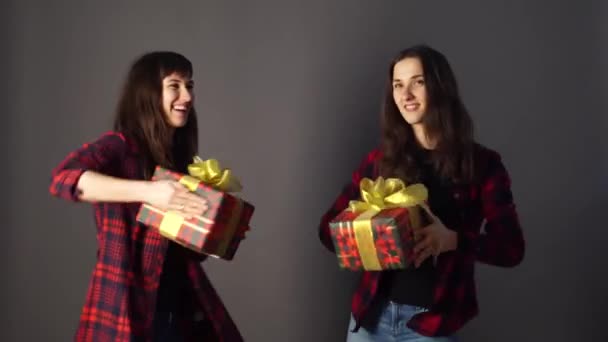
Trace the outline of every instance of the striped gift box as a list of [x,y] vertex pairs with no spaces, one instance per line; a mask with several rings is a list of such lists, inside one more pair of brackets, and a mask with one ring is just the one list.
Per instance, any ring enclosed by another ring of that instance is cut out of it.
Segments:
[[[254,210],[253,205],[229,193],[217,190],[212,187],[200,182],[193,192],[203,197],[208,201],[208,209],[200,216],[187,220],[175,212],[171,211],[163,211],[144,202],[137,215],[137,220],[146,225],[158,229],[161,235],[196,252],[227,260],[232,260],[241,241],[249,229],[249,222]],[[182,180],[186,175],[168,170],[157,166],[152,180],[159,180],[166,179],[178,181]]]

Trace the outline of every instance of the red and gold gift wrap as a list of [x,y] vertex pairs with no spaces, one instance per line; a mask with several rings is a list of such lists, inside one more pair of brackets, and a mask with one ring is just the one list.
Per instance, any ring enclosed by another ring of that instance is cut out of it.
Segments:
[[425,212],[420,206],[427,200],[428,192],[425,186],[421,184],[414,184],[407,187],[401,179],[380,177],[373,181],[367,177],[360,181],[361,200],[351,201],[348,208],[343,211],[330,222],[330,231],[337,255],[339,266],[344,269],[356,271],[360,270],[375,271],[407,268],[413,261],[413,248],[415,241],[415,231],[430,221]]
[[242,189],[240,182],[234,177],[229,169],[222,169],[216,159],[205,160],[195,157],[193,163],[188,166],[188,175],[171,171],[157,166],[152,180],[176,180],[193,192],[207,200],[208,209],[200,216],[186,219],[176,211],[164,211],[144,202],[138,213],[137,220],[142,223],[157,229],[161,235],[188,248],[200,253],[228,260],[232,260],[241,241],[245,236],[245,232],[249,230],[249,224],[254,208],[251,204],[231,194]]

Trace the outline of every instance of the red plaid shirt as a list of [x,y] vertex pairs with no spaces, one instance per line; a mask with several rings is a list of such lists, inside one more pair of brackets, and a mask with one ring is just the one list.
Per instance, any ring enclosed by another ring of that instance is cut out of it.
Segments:
[[[438,274],[434,290],[432,303],[428,311],[415,315],[406,325],[424,336],[442,336],[451,335],[462,327],[478,313],[474,276],[474,261],[502,267],[514,267],[522,261],[524,255],[525,243],[510,188],[510,179],[498,153],[478,145],[474,155],[482,176],[479,184],[467,186],[455,186],[449,189],[457,204],[456,210],[460,212],[460,222],[442,222],[449,228],[458,233],[458,250],[442,253],[438,258],[435,270]],[[329,229],[329,222],[348,206],[349,200],[359,199],[359,181],[365,177],[374,179],[379,176],[379,162],[381,158],[381,151],[377,149],[369,153],[352,176],[351,182],[347,184],[326,214],[322,217],[320,227],[320,239],[330,251],[335,252]],[[351,309],[357,323],[354,330],[358,330],[378,291],[378,285],[383,273],[365,271],[362,275],[359,285],[352,298]],[[482,233],[481,226],[485,219],[485,226]]]
[[[75,341],[150,341],[152,336],[157,291],[163,264],[169,241],[155,231],[135,221],[140,204],[110,203],[94,203],[98,246],[97,259],[76,334]],[[80,176],[88,169],[112,176],[129,179],[142,179],[142,165],[139,161],[136,147],[121,134],[114,132],[108,132],[92,143],[88,143],[72,153],[53,171],[50,192],[53,196],[72,201],[78,201],[77,184]],[[202,312],[211,323],[218,341],[243,341],[240,333],[200,265],[204,257],[185,251],[189,283],[192,289],[194,310]],[[182,322],[188,340],[201,340],[203,336],[194,336],[194,329],[191,322]]]

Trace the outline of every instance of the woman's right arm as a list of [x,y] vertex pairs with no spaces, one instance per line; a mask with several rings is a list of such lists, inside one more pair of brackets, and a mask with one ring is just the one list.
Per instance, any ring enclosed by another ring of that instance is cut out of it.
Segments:
[[325,247],[332,252],[335,252],[335,247],[332,240],[329,224],[338,214],[348,207],[350,200],[358,199],[360,195],[360,191],[359,182],[365,177],[370,178],[374,178],[374,169],[380,155],[380,150],[376,149],[369,153],[362,161],[357,169],[353,173],[350,182],[344,186],[341,192],[326,213],[322,216],[319,228],[319,238]]
[[135,202],[147,202],[162,210],[174,210],[179,212],[187,218],[197,215],[201,215],[207,206],[206,201],[201,197],[189,192],[187,188],[175,181],[151,181],[124,179],[112,175],[117,174],[128,148],[125,136],[115,132],[110,132],[103,135],[94,142],[85,144],[80,148],[72,152],[53,170],[50,188],[49,190],[52,195],[69,201],[100,202],[118,202],[122,203]]
[[151,187],[150,182],[144,181],[123,179],[105,175],[91,170],[83,172],[75,187],[80,201],[89,202],[121,202],[125,203],[132,202],[143,202],[150,197],[149,191]]
[[85,144],[78,149],[70,153],[53,171],[49,190],[52,195],[70,201],[103,202],[134,202],[141,201],[145,195],[147,184],[143,181],[122,179],[107,175],[114,173],[120,162],[124,157],[128,147],[125,138],[120,133],[108,132],[93,142]]

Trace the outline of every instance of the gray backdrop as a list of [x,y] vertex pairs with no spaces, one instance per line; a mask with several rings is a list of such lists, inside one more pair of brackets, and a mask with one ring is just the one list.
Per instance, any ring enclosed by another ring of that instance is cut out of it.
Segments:
[[246,187],[243,196],[257,205],[252,230],[233,263],[213,260],[204,265],[247,341],[339,341],[344,339],[354,275],[338,270],[334,256],[324,250],[317,238],[317,221],[366,151],[376,145],[380,99],[388,60],[400,48],[423,41],[445,52],[456,70],[466,102],[476,122],[479,141],[500,151],[512,176],[514,190],[527,241],[527,255],[521,267],[507,270],[479,265],[477,274],[481,314],[460,333],[468,341],[569,341],[608,337],[605,327],[607,286],[605,249],[608,157],[606,152],[608,56],[607,6],[590,0],[559,4],[554,1],[471,2],[467,1],[263,1],[247,2],[205,1],[111,2],[3,0],[0,7],[2,49],[0,93],[4,104],[3,230],[0,340],[5,341],[68,341],[74,332],[94,262],[96,246],[92,212],[88,205],[71,205],[48,196],[50,171],[69,151],[109,129],[117,96],[129,63],[142,52],[168,48],[185,54],[195,63],[202,156],[218,158],[240,175]]

